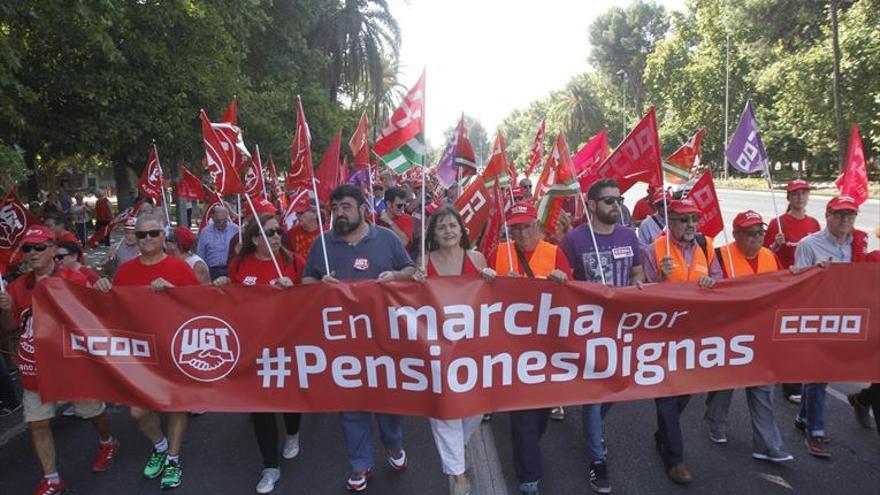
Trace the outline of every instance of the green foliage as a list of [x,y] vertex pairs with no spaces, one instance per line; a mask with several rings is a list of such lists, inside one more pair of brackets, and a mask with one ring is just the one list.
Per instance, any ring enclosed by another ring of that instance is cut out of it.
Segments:
[[25,165],[22,155],[22,150],[14,146],[11,146],[0,143],[0,185],[4,189],[26,179],[30,172]]

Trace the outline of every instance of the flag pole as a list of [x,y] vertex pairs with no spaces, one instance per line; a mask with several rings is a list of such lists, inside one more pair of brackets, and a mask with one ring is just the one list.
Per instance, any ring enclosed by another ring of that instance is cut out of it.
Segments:
[[[155,155],[160,174],[160,189],[162,196],[162,202],[167,224],[170,230],[171,224],[170,217],[169,213],[168,206],[165,195],[164,178],[164,171],[162,170],[161,163],[158,158],[158,152],[156,151]],[[153,143],[153,148],[156,149],[155,141]]]
[[[317,189],[317,183],[313,173],[312,174],[312,185],[315,196],[317,217],[318,216],[319,229],[323,229],[323,223],[320,205],[320,201]],[[323,230],[319,236],[321,243],[321,245],[324,258],[325,271],[326,275],[330,276],[330,271],[325,238]]]
[[604,269],[600,253],[591,221],[591,216],[584,199],[584,194],[582,191],[577,194],[581,201],[588,224],[592,241],[596,255],[600,277],[603,285],[607,285],[604,273]]
[[[273,250],[270,247],[268,238],[263,227],[251,198],[249,194],[245,194],[245,197],[254,215],[254,220],[258,227],[261,236],[264,242],[265,242],[275,269],[279,278],[283,278],[283,275]],[[239,234],[241,239],[242,229],[239,227]],[[240,195],[238,195],[240,202]]]
[[666,255],[671,257],[670,238],[671,232],[669,228],[668,208],[667,193],[665,179],[662,186],[663,188],[663,196],[664,218],[665,227],[667,232],[665,237],[666,239]]
[[[236,194],[238,215],[241,223],[243,223],[242,207],[241,198],[241,194]],[[239,224],[238,237],[239,245],[243,244],[243,235],[242,231],[244,226]]]
[[725,242],[727,254],[728,254],[728,262],[731,278],[735,278],[736,276],[733,264],[732,255],[730,247],[730,243],[725,228],[722,228],[722,231]]
[[426,181],[426,164],[422,162],[421,169],[421,177],[422,181],[421,196],[421,230],[420,241],[421,269],[427,276],[426,265],[426,241],[425,237],[426,233],[426,196],[425,191],[427,186]]
[[[372,217],[372,222],[375,224],[377,221],[375,209],[375,205],[376,203],[374,193],[372,171],[372,166],[368,162],[367,173],[367,180],[369,185],[370,205],[370,213]],[[424,187],[424,181],[423,183],[423,189]],[[378,169],[378,162],[377,167]]]
[[[499,194],[495,194],[496,198],[497,207],[499,208],[499,214],[501,215],[505,232],[506,242],[507,240],[507,247],[508,265],[512,270],[513,265],[512,252],[511,248],[513,242],[510,237],[508,223],[506,219],[506,212],[504,208],[504,203],[499,196]],[[495,188],[495,191],[498,192],[498,188]],[[508,274],[500,274],[505,276]]]
[[783,228],[779,213],[773,188],[772,175],[771,177],[770,167],[769,163],[765,163],[766,177],[771,198],[771,202],[772,202],[779,229],[779,233],[784,235]]

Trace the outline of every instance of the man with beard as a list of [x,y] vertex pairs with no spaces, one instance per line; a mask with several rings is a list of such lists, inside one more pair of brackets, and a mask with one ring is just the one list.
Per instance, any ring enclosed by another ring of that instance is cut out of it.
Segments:
[[[564,237],[560,246],[572,266],[574,279],[601,284],[603,279],[600,269],[604,275],[605,284],[618,287],[639,284],[645,280],[638,240],[633,230],[618,223],[621,217],[623,200],[617,182],[612,179],[600,179],[589,188],[587,208],[592,222],[583,224],[570,232]],[[590,487],[598,493],[611,493],[611,486],[607,470],[603,430],[603,416],[611,405],[591,404],[582,407],[582,420],[592,460],[589,471]]]
[[[646,281],[664,283],[695,283],[706,289],[713,287],[716,281],[724,277],[710,239],[696,232],[700,211],[696,204],[689,199],[668,202],[668,229],[642,251],[642,256]],[[683,434],[679,418],[692,396],[688,395],[657,398],[655,402],[658,424],[655,440],[657,449],[664,463],[668,477],[675,483],[688,484],[694,480],[684,461]]]
[[[415,270],[415,266],[398,237],[389,229],[364,222],[368,207],[361,190],[354,185],[346,184],[336,188],[330,196],[330,204],[334,219],[332,230],[323,234],[330,271],[326,273],[324,253],[320,238],[313,243],[305,267],[303,283],[314,283],[322,280],[329,283],[351,280],[375,280],[382,281],[410,279]],[[352,471],[345,483],[346,490],[358,492],[365,490],[374,465],[372,430],[373,412],[341,412],[346,447]],[[393,469],[399,471],[407,467],[407,457],[402,445],[402,417],[398,415],[375,413],[387,457],[387,461]]]

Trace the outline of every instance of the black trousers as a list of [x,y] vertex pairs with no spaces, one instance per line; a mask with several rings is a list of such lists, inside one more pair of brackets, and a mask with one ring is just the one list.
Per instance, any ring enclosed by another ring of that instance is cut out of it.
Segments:
[[16,394],[12,379],[6,367],[4,359],[0,355],[0,405],[12,408],[19,404],[19,400]]
[[655,435],[657,449],[666,467],[670,467],[682,463],[684,458],[683,445],[683,437],[680,422],[680,415],[687,405],[691,397],[689,394],[680,396],[657,398],[655,402],[658,425],[658,429]]
[[[110,245],[110,236],[109,234],[100,240],[100,244],[102,244],[109,247]],[[109,224],[109,222],[102,222],[96,221],[95,228],[97,233],[97,231],[98,231],[105,226]]]
[[540,440],[546,429],[551,409],[536,409],[534,410],[514,411],[510,413],[510,425],[512,441],[515,472],[520,483],[527,483],[541,480],[542,474],[542,466],[540,446]]
[[857,395],[856,400],[865,407],[869,407],[872,409],[877,428],[878,434],[880,434],[880,383],[873,383],[867,388],[861,390]]
[[[253,426],[255,435],[263,460],[264,468],[278,468],[279,464],[279,441],[277,419],[276,413],[252,413]],[[287,435],[293,435],[299,432],[301,417],[301,413],[282,413],[285,429]]]

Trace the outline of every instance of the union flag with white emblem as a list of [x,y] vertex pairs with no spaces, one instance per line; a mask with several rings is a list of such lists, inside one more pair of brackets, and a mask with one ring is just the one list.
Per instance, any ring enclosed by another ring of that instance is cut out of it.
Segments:
[[385,163],[391,169],[400,174],[415,166],[423,166],[426,149],[424,135],[424,100],[425,76],[424,71],[417,82],[410,90],[400,105],[393,114],[387,126],[383,129],[379,138],[374,146],[374,151]]

